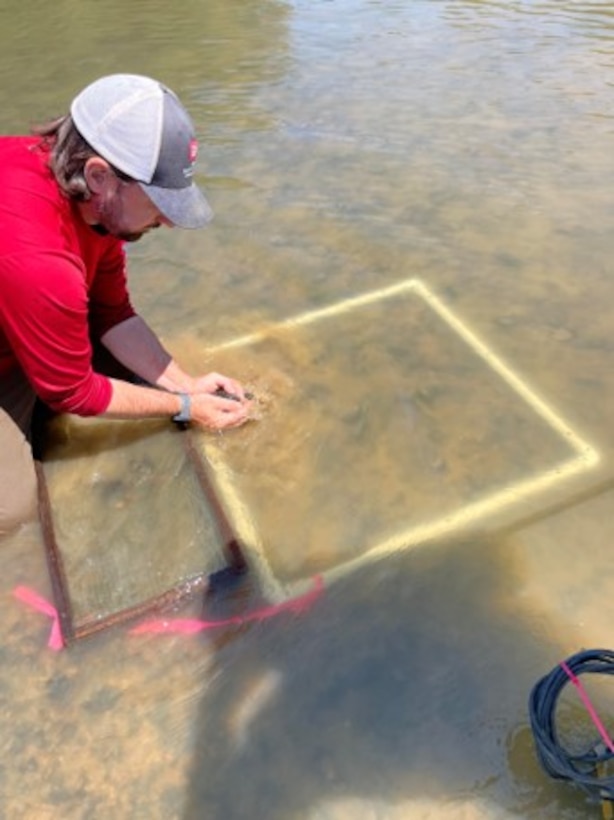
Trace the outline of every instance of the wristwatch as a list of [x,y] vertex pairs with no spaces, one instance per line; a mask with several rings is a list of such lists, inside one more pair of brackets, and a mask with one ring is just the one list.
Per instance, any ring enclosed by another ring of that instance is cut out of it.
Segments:
[[180,393],[179,395],[181,402],[181,409],[177,414],[173,415],[172,420],[179,423],[188,423],[191,419],[191,396],[186,393]]

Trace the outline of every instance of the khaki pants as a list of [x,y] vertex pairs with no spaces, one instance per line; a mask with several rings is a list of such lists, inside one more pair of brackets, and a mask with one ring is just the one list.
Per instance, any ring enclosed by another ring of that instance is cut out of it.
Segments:
[[36,479],[30,442],[30,430],[35,399],[35,394],[21,371],[0,383],[0,535],[4,534],[19,524],[34,517],[36,513]]

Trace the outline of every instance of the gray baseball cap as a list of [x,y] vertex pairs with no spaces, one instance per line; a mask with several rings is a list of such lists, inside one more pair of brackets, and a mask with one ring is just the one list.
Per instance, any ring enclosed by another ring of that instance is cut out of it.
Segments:
[[136,181],[165,217],[178,226],[184,228],[200,228],[212,219],[213,213],[206,199],[193,180],[198,146],[192,121],[177,97],[172,91],[157,81],[147,77],[129,74],[117,74],[100,78],[81,91],[73,101],[70,110],[75,127],[94,150],[114,167]]

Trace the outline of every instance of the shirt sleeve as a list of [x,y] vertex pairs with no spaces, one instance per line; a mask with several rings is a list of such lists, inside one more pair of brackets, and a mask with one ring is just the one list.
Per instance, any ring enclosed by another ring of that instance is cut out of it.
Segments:
[[[38,396],[56,411],[73,413],[84,416],[100,414],[107,409],[113,388],[109,379],[93,371],[88,318],[89,309],[87,287],[82,263],[76,256],[64,251],[41,251],[3,257],[0,269],[0,321],[15,355]],[[122,316],[126,310],[125,301],[120,300],[122,307],[116,301],[111,315]]]

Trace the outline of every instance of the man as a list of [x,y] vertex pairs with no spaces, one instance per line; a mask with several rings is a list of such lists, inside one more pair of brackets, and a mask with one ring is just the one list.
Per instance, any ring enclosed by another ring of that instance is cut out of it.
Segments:
[[[192,122],[176,96],[167,88],[150,78],[122,74],[101,78],[84,89],[73,101],[68,115],[40,129],[35,137],[0,137],[0,534],[31,516],[35,508],[35,477],[29,437],[36,397],[54,411],[118,419],[168,417],[218,430],[239,425],[248,419],[250,404],[241,383],[216,373],[193,377],[182,369],[131,305],[125,278],[124,241],[135,241],[160,225],[199,229],[213,217],[210,207],[192,179],[197,150]],[[103,375],[93,364],[93,350],[100,344],[122,365],[150,387]]]

